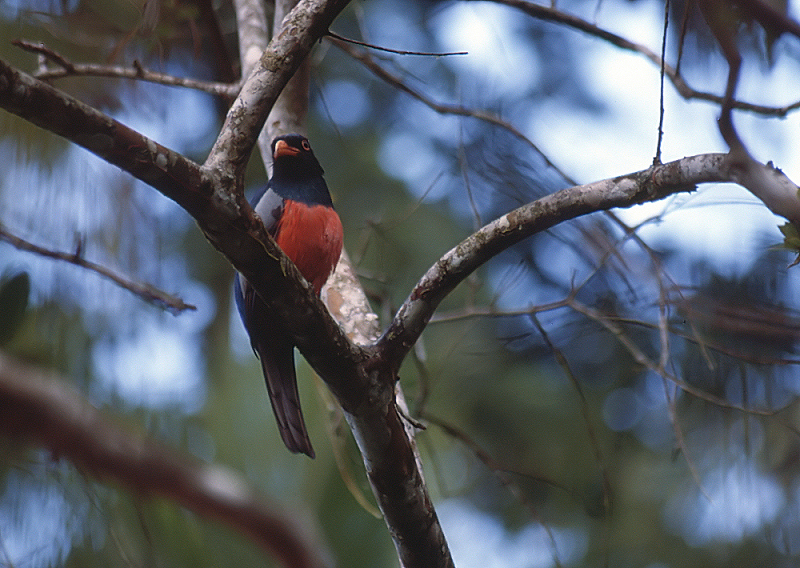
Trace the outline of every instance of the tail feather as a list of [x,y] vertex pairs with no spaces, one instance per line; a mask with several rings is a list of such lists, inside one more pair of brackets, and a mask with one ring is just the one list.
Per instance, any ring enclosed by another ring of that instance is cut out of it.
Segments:
[[315,455],[313,450],[301,410],[294,363],[293,345],[289,342],[278,344],[273,342],[268,346],[261,346],[257,349],[261,361],[269,396],[276,419],[281,437],[289,450],[294,453],[303,453],[314,459]]

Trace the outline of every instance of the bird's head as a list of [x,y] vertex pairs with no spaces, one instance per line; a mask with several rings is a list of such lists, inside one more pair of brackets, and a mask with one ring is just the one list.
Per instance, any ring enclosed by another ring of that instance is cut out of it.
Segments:
[[332,205],[330,195],[323,177],[323,169],[316,158],[307,139],[303,136],[298,134],[286,134],[275,138],[272,143],[271,148],[273,159],[273,172],[269,187],[284,198],[310,203]]
[[321,176],[324,172],[313,152],[307,138],[298,134],[289,134],[275,137],[271,146],[273,160],[274,172],[281,175],[292,175],[297,178],[317,176]]

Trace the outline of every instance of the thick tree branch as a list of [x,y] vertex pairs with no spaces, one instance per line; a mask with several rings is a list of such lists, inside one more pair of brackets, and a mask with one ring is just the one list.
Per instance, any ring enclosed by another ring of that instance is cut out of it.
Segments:
[[143,495],[164,497],[203,516],[223,523],[247,536],[288,567],[324,568],[330,565],[329,555],[319,538],[297,524],[292,514],[280,512],[275,504],[270,504],[243,479],[231,470],[194,459],[114,425],[61,379],[0,353],[0,431],[13,439],[41,444],[55,456],[67,458],[81,470],[103,481],[114,480]]
[[211,178],[192,161],[144,136],[63,92],[20,71],[0,60],[0,107],[44,129],[70,140],[157,189],[186,208],[194,217],[202,217],[207,208],[213,185]]
[[[453,563],[425,483],[413,432],[414,426],[404,418],[398,408],[405,408],[402,390],[377,351],[368,365],[374,369],[378,380],[375,388],[371,389],[370,402],[357,412],[345,412],[345,416],[359,446],[371,485],[393,539],[403,567],[451,567]],[[372,344],[379,336],[378,318],[373,312],[345,253],[331,279],[323,291],[327,305],[348,336],[359,345]]]
[[313,46],[325,33],[333,20],[347,4],[349,0],[302,0],[284,19],[281,33],[273,37],[245,82],[237,98],[229,110],[221,132],[206,161],[205,166],[216,171],[232,185],[240,184],[247,161],[271,109],[281,91],[311,50]]
[[[441,300],[459,283],[481,265],[501,251],[526,238],[560,223],[592,212],[657,200],[674,193],[693,190],[696,184],[711,182],[749,182],[752,176],[743,176],[739,157],[729,154],[707,154],[685,158],[624,176],[566,189],[548,195],[508,213],[488,224],[453,248],[431,267],[417,284],[376,346],[384,359],[389,360],[396,369],[424,329]],[[800,208],[800,201],[796,198],[798,188],[781,172],[769,166],[756,163],[762,175],[756,176],[758,182],[768,181],[773,185],[794,188],[795,207]]]

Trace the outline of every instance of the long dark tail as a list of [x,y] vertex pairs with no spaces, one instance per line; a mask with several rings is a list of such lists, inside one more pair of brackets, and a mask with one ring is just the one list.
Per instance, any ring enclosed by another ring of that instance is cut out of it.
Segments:
[[268,346],[258,350],[272,407],[276,418],[280,434],[287,448],[294,453],[303,453],[314,459],[315,454],[311,444],[302,413],[297,385],[294,362],[293,345],[289,342],[273,342]]

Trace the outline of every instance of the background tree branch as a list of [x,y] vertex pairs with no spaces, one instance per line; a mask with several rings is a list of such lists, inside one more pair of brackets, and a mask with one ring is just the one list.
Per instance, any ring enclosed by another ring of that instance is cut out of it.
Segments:
[[68,262],[94,272],[112,281],[119,286],[138,296],[144,300],[177,314],[185,310],[197,310],[196,306],[186,303],[179,297],[171,295],[150,284],[135,281],[94,262],[84,259],[80,249],[70,253],[50,250],[20,238],[8,232],[0,224],[0,241],[8,242],[17,249],[34,253],[47,258]]
[[[179,77],[146,69],[136,60],[131,67],[116,65],[85,63],[76,63],[72,61],[41,43],[35,43],[20,39],[12,41],[13,45],[30,52],[41,55],[39,67],[31,76],[41,80],[47,80],[77,76],[83,76],[121,78],[145,81],[160,84],[194,89],[230,99],[234,97],[240,88],[239,83],[235,84],[197,80],[190,78]],[[47,64],[48,61],[56,64],[55,69]]]
[[[630,40],[622,36],[560,9],[554,4],[547,6],[524,0],[491,0],[494,2],[512,7],[534,18],[567,26],[603,40],[621,49],[638,53],[642,55],[654,63],[659,69],[663,68],[665,74],[678,92],[685,100],[694,99],[706,101],[721,105],[725,102],[725,97],[711,93],[697,90],[690,86],[676,68],[663,61],[659,55],[648,47]],[[776,116],[784,116],[800,107],[800,100],[780,107],[755,104],[744,101],[730,100],[732,108],[760,114]]]
[[14,359],[0,351],[0,430],[15,441],[42,445],[56,458],[67,458],[81,471],[100,480],[117,482],[144,496],[167,498],[200,515],[223,523],[247,536],[288,567],[309,568],[327,568],[332,564],[327,548],[320,538],[320,531],[297,523],[297,512],[281,511],[278,505],[268,502],[252,488],[248,482],[230,469],[202,462],[115,425],[68,385],[65,379]]

